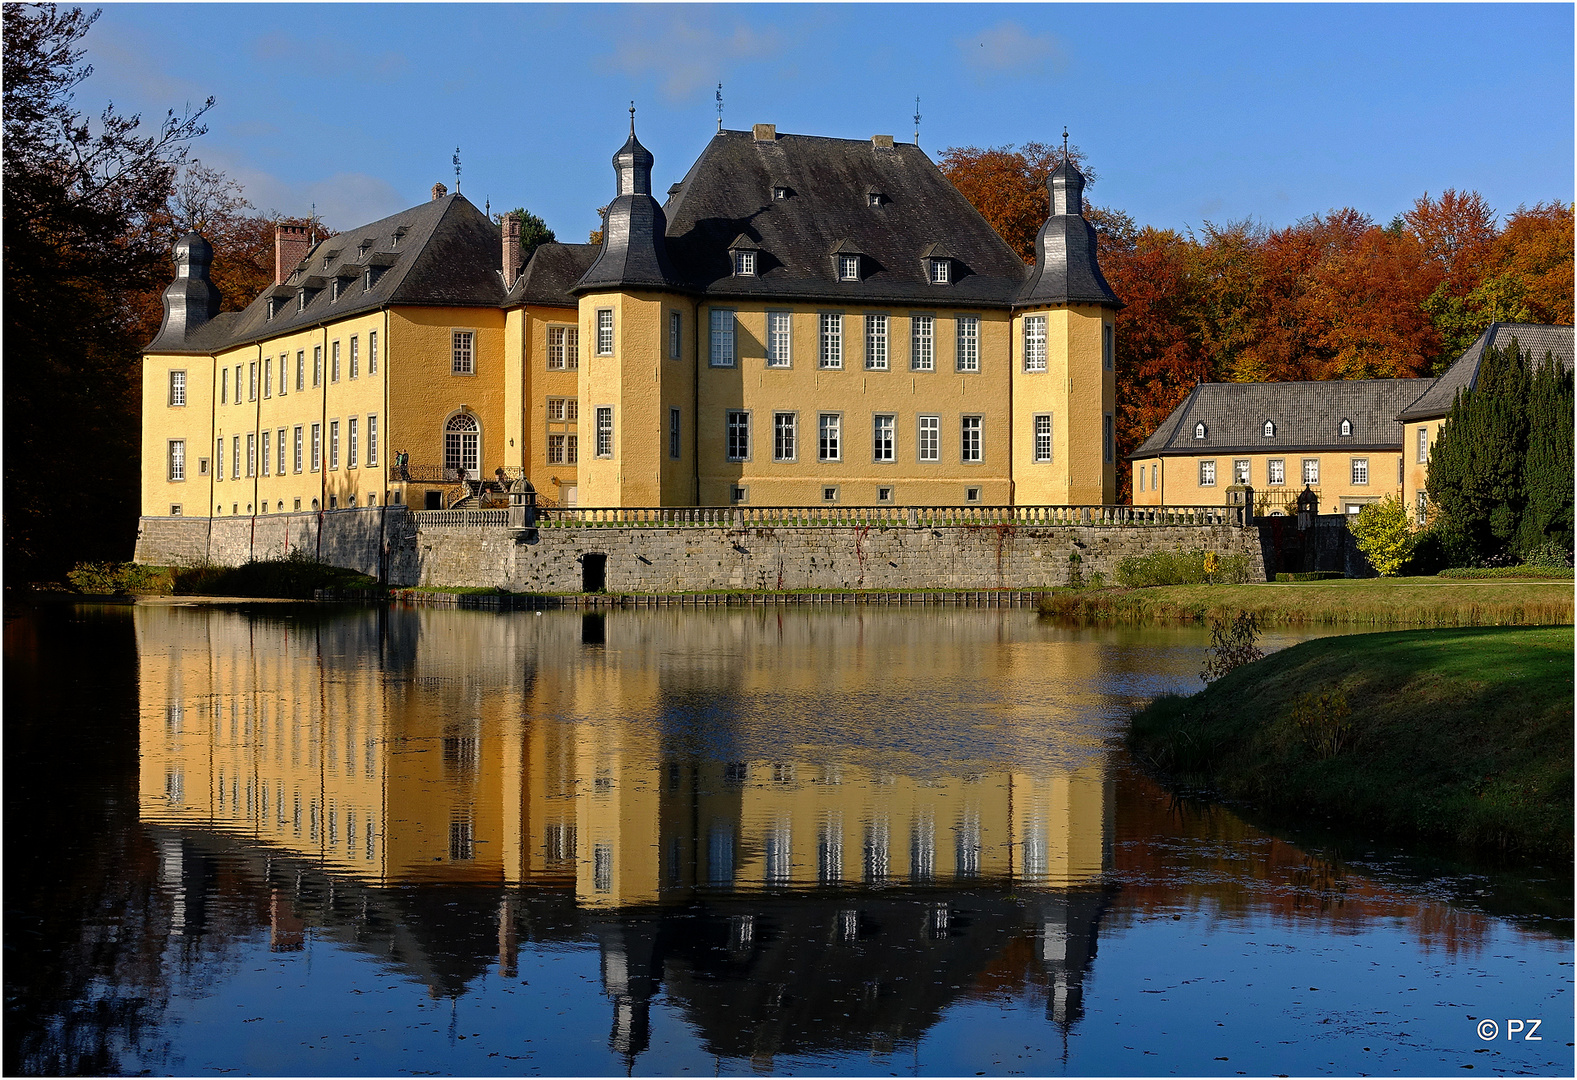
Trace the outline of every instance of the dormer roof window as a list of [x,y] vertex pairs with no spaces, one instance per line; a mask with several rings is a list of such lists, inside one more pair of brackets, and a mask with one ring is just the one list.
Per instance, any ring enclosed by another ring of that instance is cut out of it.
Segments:
[[775,201],[784,201],[788,199],[790,194],[789,188],[785,186],[774,186],[772,190],[772,196]]
[[322,261],[321,268],[326,269],[329,267],[334,259],[338,258],[341,253],[340,249],[330,249],[325,251]]
[[337,302],[340,296],[341,282],[340,278],[337,276],[332,279],[330,284],[331,302]]
[[401,225],[394,230],[391,242],[391,249],[397,249],[400,241],[407,233],[409,230],[408,226]]
[[734,250],[733,255],[733,271],[735,276],[755,276],[757,272],[757,252],[753,250]]
[[309,298],[309,294],[307,290],[303,289],[297,293],[297,311],[304,311],[306,305]]
[[858,281],[860,277],[860,256],[856,254],[838,254],[837,259],[837,267],[838,281]]
[[1344,437],[1349,437],[1353,435],[1353,425],[1349,418],[1344,418],[1340,421],[1339,428],[1339,436]]
[[879,207],[883,205],[886,200],[885,193],[874,187],[869,187],[866,191],[867,205],[870,207]]
[[1194,426],[1193,437],[1196,439],[1204,439],[1207,434],[1207,425],[1203,422],[1199,422]]
[[951,284],[953,257],[951,251],[941,243],[932,243],[921,253],[925,266],[927,280],[932,284],[942,285]]
[[1274,422],[1270,420],[1265,420],[1263,427],[1263,436],[1267,438],[1275,437],[1276,427]]

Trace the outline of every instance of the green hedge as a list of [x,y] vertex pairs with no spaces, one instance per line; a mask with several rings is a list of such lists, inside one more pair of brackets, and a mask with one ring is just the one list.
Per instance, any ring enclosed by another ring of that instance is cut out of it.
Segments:
[[1453,568],[1439,571],[1436,577],[1451,579],[1495,579],[1518,578],[1541,578],[1555,580],[1573,580],[1573,572],[1571,568],[1559,569],[1531,566],[1512,566],[1510,567],[1476,568]]
[[1129,587],[1145,587],[1198,584],[1241,584],[1250,580],[1250,561],[1248,556],[1213,556],[1200,549],[1183,552],[1163,552],[1150,555],[1129,557],[1120,561],[1117,568],[1117,578],[1120,584]]
[[1275,574],[1275,580],[1279,582],[1301,582],[1340,579],[1346,577],[1342,572],[1332,571],[1318,571],[1314,572],[1280,573]]

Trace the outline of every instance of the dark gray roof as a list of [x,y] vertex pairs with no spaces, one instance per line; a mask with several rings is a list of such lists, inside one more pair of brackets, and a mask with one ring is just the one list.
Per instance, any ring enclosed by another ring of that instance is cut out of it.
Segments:
[[[1396,417],[1403,406],[1416,398],[1428,379],[1393,379],[1279,383],[1205,383],[1198,386],[1129,458],[1208,453],[1253,453],[1340,450],[1394,451],[1402,446],[1402,428]],[[1354,434],[1343,438],[1339,433],[1342,419],[1351,420]],[[1262,432],[1267,419],[1275,424],[1275,434],[1267,438]],[[1195,426],[1202,421],[1206,426],[1204,438],[1194,438]]]
[[1096,230],[1082,215],[1083,175],[1066,159],[1048,178],[1051,214],[1037,237],[1037,262],[1017,298],[1019,304],[1072,303],[1092,303],[1115,307],[1123,305],[1105,280],[1098,263]]
[[1515,337],[1520,351],[1531,355],[1536,365],[1549,353],[1568,371],[1573,365],[1573,327],[1546,325],[1496,322],[1491,324],[1446,371],[1417,399],[1401,411],[1398,418],[1405,421],[1447,416],[1459,390],[1472,388],[1476,382],[1479,366],[1486,348],[1502,348]]
[[[758,143],[751,132],[723,131],[713,137],[667,204],[669,256],[684,288],[712,296],[765,297],[839,303],[911,303],[1009,306],[1028,275],[1028,268],[918,147],[904,144],[878,148],[871,141],[782,134]],[[935,243],[945,244],[955,261],[953,285],[931,285],[927,279],[923,253]],[[756,277],[734,277],[729,247],[742,234],[760,247]],[[838,282],[832,252],[839,243],[863,254],[861,281]],[[885,195],[878,206],[869,206],[866,192],[873,188]],[[789,188],[788,199],[773,200],[773,187]]]
[[576,287],[581,291],[633,288],[671,288],[678,283],[666,249],[667,222],[663,208],[651,194],[651,168],[654,159],[634,134],[632,111],[631,132],[626,142],[614,156],[613,163],[617,179],[616,194],[603,217],[603,242],[595,260]]
[[164,313],[160,329],[146,350],[152,352],[183,351],[188,340],[220,313],[221,297],[208,275],[214,253],[211,244],[197,232],[189,231],[176,242],[171,253],[176,275],[162,295]]
[[524,304],[575,308],[579,303],[570,291],[585,274],[597,257],[601,246],[593,244],[563,244],[552,242],[542,244],[535,249],[522,274],[509,293],[506,305]]

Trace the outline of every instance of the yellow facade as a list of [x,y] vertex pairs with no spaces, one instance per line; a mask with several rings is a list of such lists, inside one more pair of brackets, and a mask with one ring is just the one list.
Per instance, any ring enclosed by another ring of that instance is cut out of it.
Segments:
[[[558,505],[574,505],[578,500],[578,460],[582,448],[579,412],[579,370],[585,354],[579,336],[577,310],[526,304],[506,311],[505,354],[505,404],[506,466],[521,468],[543,500]],[[564,337],[565,330],[577,331],[574,339]],[[549,333],[559,335],[550,350]]]
[[[1348,452],[1322,451],[1262,453],[1226,453],[1154,456],[1132,461],[1132,501],[1135,506],[1194,506],[1227,505],[1227,488],[1238,481],[1252,486],[1258,513],[1294,515],[1296,498],[1308,485],[1318,498],[1318,513],[1356,513],[1362,506],[1403,493],[1406,458],[1393,450]],[[1420,483],[1426,466],[1418,466]],[[1410,436],[1418,425],[1407,425]]]
[[[1013,393],[1014,440],[1015,502],[1026,504],[1105,505],[1116,502],[1115,409],[1116,392],[1113,312],[1094,305],[1060,305],[1045,309],[1014,313],[1012,333],[1020,351]],[[1029,319],[1045,319],[1046,334],[1045,370],[1028,370],[1025,362],[1026,324]],[[1051,451],[1045,454],[1045,436],[1036,442],[1036,417],[1049,424]]]
[[1427,484],[1428,458],[1445,424],[1445,417],[1411,421],[1404,426],[1402,459],[1404,463],[1403,479],[1400,494],[1403,504],[1416,523],[1424,525],[1428,510]]

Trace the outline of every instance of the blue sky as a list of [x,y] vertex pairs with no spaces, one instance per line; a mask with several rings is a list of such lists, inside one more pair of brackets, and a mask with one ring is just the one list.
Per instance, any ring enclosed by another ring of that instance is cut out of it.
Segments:
[[1129,211],[1139,223],[1179,229],[1249,217],[1282,226],[1306,214],[1351,204],[1383,224],[1427,190],[1478,189],[1502,214],[1522,203],[1573,199],[1573,5],[738,5],[110,4],[86,43],[96,74],[77,91],[78,106],[95,114],[106,99],[150,119],[213,94],[218,100],[195,154],[241,181],[257,207],[304,215],[313,202],[328,225],[344,229],[423,201],[435,180],[454,186],[451,156],[460,147],[465,195],[496,210],[525,204],[568,241],[581,241],[614,190],[610,158],[625,136],[629,100],[635,99],[640,139],[655,154],[658,191],[681,178],[716,127],[714,88],[722,81],[728,128],[775,122],[779,131],[861,138],[881,132],[912,139],[915,95],[921,96],[921,145],[936,158],[948,146],[1058,141],[1065,123],[1099,175],[1091,201]]

